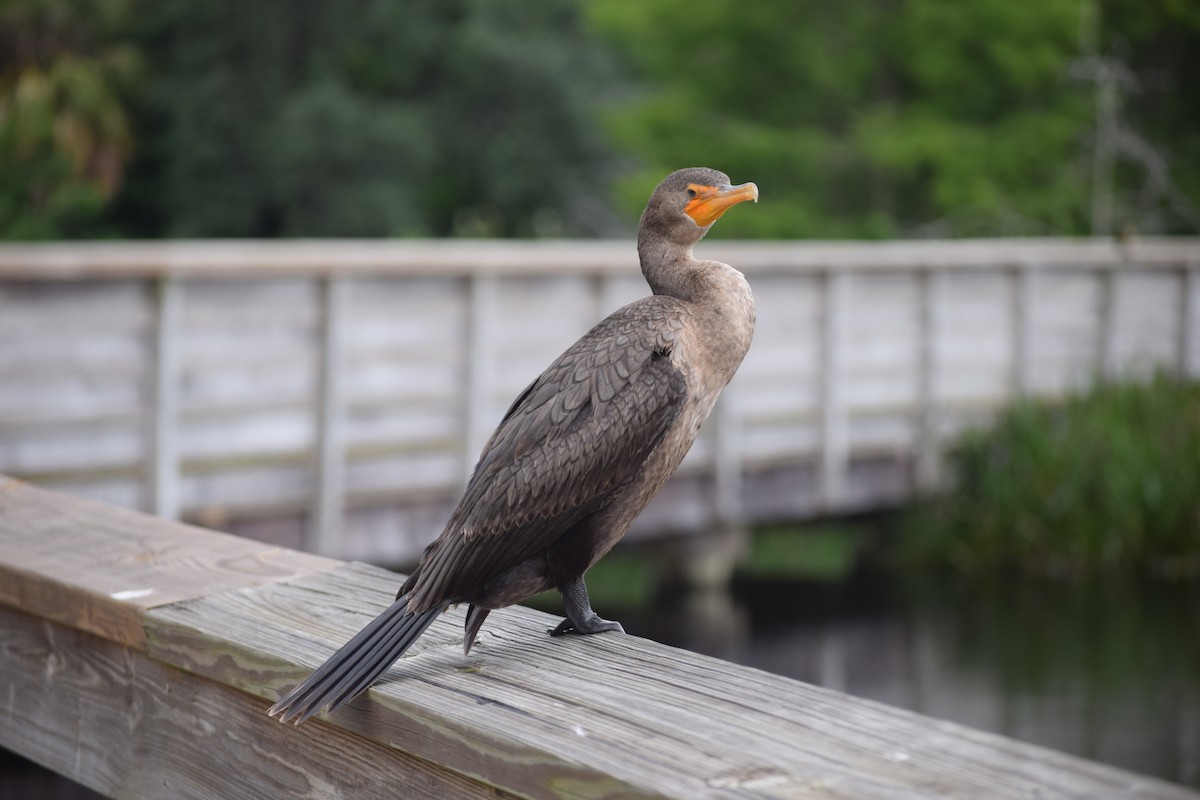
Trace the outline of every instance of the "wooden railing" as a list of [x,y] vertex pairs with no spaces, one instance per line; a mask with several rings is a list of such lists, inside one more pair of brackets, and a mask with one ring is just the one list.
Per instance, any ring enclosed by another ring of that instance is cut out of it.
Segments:
[[461,655],[461,611],[448,613],[370,692],[332,715],[293,728],[266,717],[266,707],[389,602],[400,577],[380,569],[306,555],[0,479],[0,745],[112,797],[231,798],[283,797],[330,798],[817,798],[1198,798],[1186,788],[628,636],[548,637],[552,617],[522,607],[492,613],[470,657]]
[[[411,558],[437,529],[491,428],[511,399],[554,356],[602,315],[645,292],[631,242],[398,241],[132,242],[0,246],[0,470],[43,485],[155,512],[275,536],[323,553],[396,561]],[[1200,376],[1200,239],[1094,239],[852,243],[701,243],[698,252],[744,269],[759,299],[759,325],[752,351],[676,480],[639,521],[643,528],[695,529],[718,523],[864,508],[894,502],[913,488],[936,486],[945,438],[1023,394],[1058,393],[1100,376],[1165,368]],[[280,535],[280,518],[305,529],[305,537]]]

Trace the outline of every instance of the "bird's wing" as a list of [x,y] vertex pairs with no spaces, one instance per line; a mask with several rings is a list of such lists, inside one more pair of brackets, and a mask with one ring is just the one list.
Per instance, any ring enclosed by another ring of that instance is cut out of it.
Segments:
[[684,376],[671,359],[676,334],[683,324],[683,305],[673,298],[648,297],[609,316],[565,352],[515,400],[485,448],[461,500],[442,535],[426,551],[419,569],[400,592],[410,592],[410,609],[419,610],[447,600],[454,601],[504,571],[549,547],[559,536],[586,515],[603,506],[615,491],[630,482],[677,416],[687,393]]

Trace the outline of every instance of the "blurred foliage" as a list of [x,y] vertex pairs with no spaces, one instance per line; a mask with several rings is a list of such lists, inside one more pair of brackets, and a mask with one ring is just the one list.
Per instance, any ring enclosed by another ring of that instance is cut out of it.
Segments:
[[127,22],[130,10],[127,0],[8,0],[0,6],[0,236],[18,239],[43,239],[102,234],[106,205],[120,186],[134,138],[128,107],[131,91],[141,66],[137,52],[117,34]]
[[1183,102],[1200,67],[1200,5],[1180,0],[1049,0],[1036,4],[903,0],[834,4],[804,0],[686,3],[681,0],[457,0],[152,3],[147,0],[0,0],[0,237],[408,235],[510,236],[609,235],[631,229],[651,187],[670,169],[704,163],[761,185],[764,203],[757,213],[733,216],[716,228],[719,235],[803,238],[1195,231],[1200,223],[1200,104]]
[[[633,549],[619,547],[595,564],[587,573],[587,588],[592,604],[599,608],[642,609],[651,605],[655,598],[657,579],[653,560]],[[563,614],[562,596],[557,590],[549,590],[525,600],[521,604],[559,615]]]
[[[1091,224],[1093,158],[1098,147],[1114,149],[1114,231],[1129,227],[1148,232],[1200,230],[1200,215],[1190,198],[1200,197],[1200,105],[1180,102],[1189,92],[1187,76],[1200,69],[1200,6],[1175,0],[1048,0],[1036,4],[986,0],[875,0],[865,3],[824,3],[813,0],[716,0],[701,5],[681,0],[597,0],[589,6],[594,23],[627,57],[642,88],[609,111],[610,130],[621,149],[642,156],[639,170],[622,184],[622,202],[631,213],[662,172],[686,163],[716,164],[738,181],[754,179],[762,188],[763,208],[721,224],[720,236],[861,237],[1087,233]],[[1099,54],[1117,61],[1131,74],[1122,95],[1131,98],[1115,126],[1096,125],[1096,91],[1089,69]]]
[[858,527],[847,524],[798,525],[767,526],[754,531],[748,553],[737,566],[739,576],[755,579],[783,578],[828,581],[844,581],[857,566],[863,531]]
[[214,0],[203,3],[144,4],[138,37],[159,70],[144,104],[147,153],[133,176],[126,210],[151,233],[185,236],[531,235],[599,232],[606,218],[589,203],[604,148],[586,107],[605,83],[604,52],[590,43],[574,2],[455,0],[355,0],[339,4]]
[[1072,575],[1111,569],[1144,569],[1176,578],[1200,573],[1200,383],[1188,383],[1160,374],[1152,382],[1103,385],[1058,403],[1042,400],[1021,401],[1005,414],[993,429],[967,433],[949,455],[954,488],[941,496],[919,501],[909,516],[899,541],[909,561],[944,563],[966,571],[985,571],[1008,565],[1043,573]]

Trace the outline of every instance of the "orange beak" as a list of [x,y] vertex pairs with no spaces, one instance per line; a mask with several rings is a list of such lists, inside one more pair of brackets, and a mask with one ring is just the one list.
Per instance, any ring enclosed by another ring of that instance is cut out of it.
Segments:
[[734,186],[707,186],[694,183],[687,188],[696,194],[687,204],[684,210],[698,226],[705,227],[712,224],[729,208],[739,203],[749,200],[757,202],[759,195],[758,187],[752,182]]

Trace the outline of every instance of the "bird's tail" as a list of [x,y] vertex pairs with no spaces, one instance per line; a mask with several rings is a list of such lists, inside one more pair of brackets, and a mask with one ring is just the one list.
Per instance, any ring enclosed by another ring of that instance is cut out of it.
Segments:
[[406,595],[398,599],[336,652],[304,681],[277,702],[268,713],[284,722],[301,723],[327,706],[332,710],[353,698],[366,689],[406,651],[447,606],[440,606],[415,614],[408,612]]

